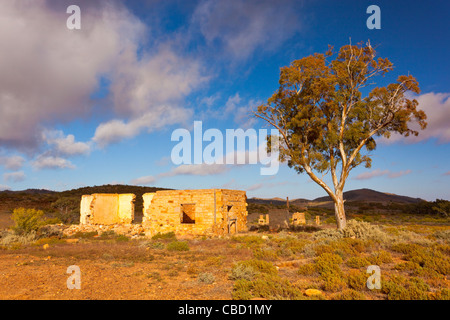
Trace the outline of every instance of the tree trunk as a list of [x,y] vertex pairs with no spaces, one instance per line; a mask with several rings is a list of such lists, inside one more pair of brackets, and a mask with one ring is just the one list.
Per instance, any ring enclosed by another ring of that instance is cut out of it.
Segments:
[[345,213],[343,196],[343,192],[339,190],[340,191],[336,191],[335,196],[336,196],[335,205],[335,214],[337,226],[338,229],[344,229],[346,225],[346,218]]

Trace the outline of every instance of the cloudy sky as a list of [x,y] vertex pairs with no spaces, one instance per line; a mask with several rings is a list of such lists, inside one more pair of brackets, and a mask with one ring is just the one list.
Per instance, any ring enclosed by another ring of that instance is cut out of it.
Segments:
[[[248,115],[257,105],[267,100],[277,88],[280,68],[315,52],[325,52],[330,44],[337,47],[370,39],[381,57],[388,57],[394,64],[393,78],[410,73],[420,82],[421,94],[415,97],[428,116],[428,128],[417,137],[409,138],[394,136],[388,140],[380,140],[370,169],[361,168],[353,169],[345,189],[367,188],[432,200],[439,198],[450,199],[450,109],[448,21],[449,5],[447,1],[420,2],[400,1],[252,1],[237,0],[227,1],[126,1],[0,0],[0,190],[36,188],[63,190],[87,186],[118,183],[178,188],[231,188],[247,190],[248,196],[268,197],[313,198],[325,195],[324,191],[305,175],[298,175],[283,164],[274,176],[260,176],[260,165],[175,165],[171,159],[171,152],[177,142],[171,141],[172,132],[179,127],[193,132],[194,121],[202,121],[203,131],[214,127],[224,133],[226,129],[266,128],[265,124]],[[381,8],[381,30],[370,30],[366,27],[367,7],[375,3]],[[81,8],[81,30],[68,30],[66,23],[70,15],[65,10],[73,3]]]

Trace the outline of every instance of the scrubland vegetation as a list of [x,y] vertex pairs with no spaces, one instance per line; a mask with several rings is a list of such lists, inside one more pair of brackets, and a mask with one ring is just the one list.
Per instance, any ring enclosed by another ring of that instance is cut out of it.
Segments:
[[[117,286],[125,285],[132,280],[138,281],[132,290],[138,290],[142,298],[174,299],[178,298],[208,299],[325,299],[450,300],[449,277],[450,272],[450,221],[448,216],[439,214],[421,215],[361,215],[355,213],[344,230],[337,230],[334,226],[331,215],[322,215],[324,224],[319,227],[312,225],[295,229],[264,229],[217,239],[202,238],[192,239],[178,239],[174,233],[158,234],[149,239],[142,236],[134,239],[108,231],[101,234],[95,232],[74,234],[70,239],[46,225],[56,221],[44,215],[41,210],[18,209],[13,211],[12,218],[14,223],[11,228],[0,232],[0,252],[3,263],[14,260],[16,256],[27,257],[25,262],[17,262],[11,273],[20,266],[41,268],[43,264],[52,267],[81,263],[99,264],[117,274],[126,274],[117,280]],[[381,289],[368,290],[366,282],[369,276],[366,269],[371,265],[379,265],[381,273]],[[159,295],[149,296],[152,287],[167,289]],[[98,284],[93,280],[84,285],[94,287]],[[317,213],[313,211],[309,213],[309,220]],[[26,279],[27,273],[21,269],[21,275]],[[99,291],[95,298],[104,299]],[[129,292],[130,297],[135,297],[136,292]],[[28,281],[28,286],[33,286],[33,282]]]

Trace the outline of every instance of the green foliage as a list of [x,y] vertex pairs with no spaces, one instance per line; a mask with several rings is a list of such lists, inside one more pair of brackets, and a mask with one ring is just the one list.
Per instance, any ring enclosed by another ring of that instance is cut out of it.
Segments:
[[324,253],[315,260],[315,267],[320,275],[321,280],[323,280],[323,289],[327,291],[336,292],[342,290],[347,286],[343,278],[342,272],[339,265],[343,263],[343,259],[339,255],[332,253]]
[[356,256],[348,259],[345,263],[348,266],[352,268],[356,268],[357,269],[366,267],[370,265],[371,264],[369,260],[363,257]]
[[[439,247],[425,248],[417,244],[400,243],[392,246],[392,250],[399,252],[404,254],[403,259],[413,263],[408,265],[408,267],[414,266],[416,271],[421,272],[424,270],[429,270],[434,271],[444,276],[450,274],[450,258],[437,248]],[[418,267],[419,265],[423,270]]]
[[245,267],[249,267],[253,269],[254,272],[258,273],[273,274],[277,274],[277,270],[273,265],[273,264],[267,261],[260,260],[256,259],[250,259],[252,260],[247,260],[238,262],[238,265],[241,265]]
[[348,287],[352,289],[360,291],[365,289],[366,287],[366,283],[368,278],[368,274],[364,273],[359,270],[350,270],[346,275],[346,279]]
[[62,223],[67,224],[71,224],[79,222],[80,216],[79,211],[80,201],[80,197],[72,196],[70,197],[61,197],[57,200],[51,204],[51,207],[57,210],[55,215]]
[[261,236],[255,235],[242,235],[238,236],[233,236],[231,239],[236,242],[248,244],[246,245],[250,246],[264,243],[265,241]]
[[364,294],[358,291],[351,289],[346,289],[342,291],[342,292],[335,295],[333,297],[334,300],[366,300],[366,298]]
[[204,283],[207,284],[211,284],[215,282],[215,278],[213,274],[206,272],[204,273],[200,273],[198,276],[198,282]]
[[42,210],[31,209],[19,208],[14,209],[11,217],[15,224],[13,230],[18,234],[25,234],[29,233],[33,231],[37,231],[44,223],[43,217],[44,213]]
[[[371,166],[371,152],[376,148],[376,135],[388,138],[393,131],[406,136],[419,134],[409,124],[412,119],[417,121],[421,130],[426,127],[426,116],[423,111],[417,109],[418,103],[416,99],[410,99],[409,92],[420,93],[418,81],[411,75],[398,77],[396,82],[382,87],[375,85],[374,77],[380,77],[393,70],[393,64],[386,58],[376,58],[377,53],[370,43],[354,45],[342,46],[336,54],[332,47],[324,54],[317,53],[294,61],[288,66],[281,68],[279,82],[279,89],[268,99],[267,103],[258,106],[255,116],[264,120],[279,130],[283,139],[279,145],[280,158],[299,173],[307,172],[311,178],[329,193],[334,191],[313,173],[332,173],[335,186],[343,186],[351,170],[363,163],[367,168]],[[271,151],[271,139],[268,138],[267,147]],[[372,91],[366,91],[368,86],[373,86]],[[369,92],[363,98],[363,91]],[[335,175],[339,170],[341,175]]]
[[0,248],[4,247],[9,248],[18,248],[23,245],[28,245],[33,243],[37,239],[35,231],[30,231],[32,232],[22,234],[18,234],[8,231],[0,231]]
[[165,239],[171,240],[175,240],[176,238],[176,236],[174,232],[168,232],[166,233],[158,233],[153,236],[152,235],[152,240]]
[[174,242],[170,242],[167,246],[167,250],[172,251],[187,251],[189,250],[189,246],[187,242],[183,241],[172,241]]
[[315,274],[316,272],[316,268],[314,263],[306,263],[308,264],[301,265],[298,270],[298,274],[306,276],[311,276]]
[[243,279],[249,281],[253,280],[255,276],[257,273],[252,266],[248,265],[245,265],[241,263],[236,263],[233,267],[230,274],[229,279],[234,280],[238,280]]
[[232,298],[236,300],[248,300],[254,298],[263,298],[273,300],[299,300],[304,299],[303,292],[291,284],[288,280],[280,278],[278,275],[262,274],[258,278],[253,281],[250,281],[242,279],[236,281],[233,287]]
[[273,261],[277,259],[277,254],[272,248],[268,248],[264,247],[265,248],[258,248],[254,249],[253,253],[256,260],[257,259],[269,261]]
[[253,213],[260,214],[265,214],[269,213],[267,206],[261,204],[253,203],[249,202],[251,203],[248,203],[248,207],[247,208],[248,214],[255,214]]
[[429,288],[427,284],[425,284],[423,280],[419,278],[412,278],[408,279],[401,276],[393,276],[387,281],[383,281],[381,291],[386,294],[388,300],[427,300],[429,296],[428,297],[428,293]]
[[446,217],[450,216],[450,201],[438,199],[434,200],[436,201],[431,202],[425,201],[421,201],[417,203],[411,204],[407,207],[407,212],[415,214],[424,215],[440,215]]
[[372,253],[371,257],[369,259],[370,263],[374,265],[378,265],[381,266],[381,265],[386,263],[390,263],[393,261],[392,258],[391,254],[389,252],[382,250],[377,252]]

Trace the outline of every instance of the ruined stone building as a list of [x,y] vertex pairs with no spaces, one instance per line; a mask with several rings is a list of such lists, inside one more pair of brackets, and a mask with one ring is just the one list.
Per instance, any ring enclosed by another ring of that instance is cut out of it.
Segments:
[[[142,226],[147,236],[151,236],[160,233],[174,232],[179,235],[222,235],[240,232],[247,230],[247,207],[245,191],[218,189],[206,189],[202,190],[167,190],[143,194],[144,205]],[[81,201],[80,224],[92,225],[132,224],[134,217],[134,194],[94,194],[83,196]]]

